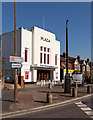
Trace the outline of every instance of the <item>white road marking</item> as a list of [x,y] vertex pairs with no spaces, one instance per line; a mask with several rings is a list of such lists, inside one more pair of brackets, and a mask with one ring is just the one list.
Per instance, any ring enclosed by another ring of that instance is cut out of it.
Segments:
[[79,103],[75,103],[80,109],[84,111],[84,113],[86,113],[89,117],[93,119],[93,112],[91,108],[81,102],[77,102]]
[[82,109],[83,111],[87,111],[90,110],[91,112],[92,109],[88,107],[84,108],[79,108]]
[[77,103],[74,104],[80,105],[83,104],[81,101]]
[[76,105],[79,107],[88,107],[84,104],[80,104],[82,105]]
[[85,111],[85,113],[89,115],[93,115],[93,112],[91,111]]
[[93,116],[91,116],[89,117],[93,119]]

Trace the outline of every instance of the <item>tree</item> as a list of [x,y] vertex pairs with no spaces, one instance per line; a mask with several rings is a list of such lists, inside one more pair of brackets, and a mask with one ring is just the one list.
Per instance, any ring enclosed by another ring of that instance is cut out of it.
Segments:
[[85,73],[85,82],[90,83],[91,83],[91,80],[89,79],[90,73],[91,72],[87,71]]

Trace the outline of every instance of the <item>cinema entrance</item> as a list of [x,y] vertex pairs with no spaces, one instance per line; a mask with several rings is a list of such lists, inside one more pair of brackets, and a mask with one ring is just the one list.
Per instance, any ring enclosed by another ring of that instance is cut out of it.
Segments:
[[37,70],[37,81],[45,80],[46,81],[53,80],[53,70]]

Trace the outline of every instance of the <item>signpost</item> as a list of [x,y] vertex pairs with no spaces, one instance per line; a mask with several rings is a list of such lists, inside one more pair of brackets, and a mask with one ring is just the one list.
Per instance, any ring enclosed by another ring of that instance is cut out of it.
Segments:
[[24,59],[21,57],[14,56],[10,56],[10,62],[15,62],[20,63],[24,62]]
[[12,63],[11,66],[13,68],[21,68],[22,66],[22,64],[20,63]]

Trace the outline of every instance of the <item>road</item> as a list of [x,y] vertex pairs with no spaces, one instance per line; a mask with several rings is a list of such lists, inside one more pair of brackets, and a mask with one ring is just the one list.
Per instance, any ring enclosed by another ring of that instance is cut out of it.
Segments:
[[[93,96],[86,98],[76,101],[72,102],[74,103],[69,103],[60,105],[47,108],[37,110],[31,111],[27,112],[29,111],[24,111],[19,114],[13,115],[15,116],[10,115],[9,118],[19,118],[17,119],[22,118],[92,118],[93,116],[93,105],[92,100],[93,102]],[[84,109],[83,111],[81,107],[85,108]]]

